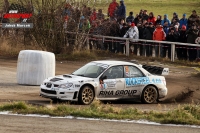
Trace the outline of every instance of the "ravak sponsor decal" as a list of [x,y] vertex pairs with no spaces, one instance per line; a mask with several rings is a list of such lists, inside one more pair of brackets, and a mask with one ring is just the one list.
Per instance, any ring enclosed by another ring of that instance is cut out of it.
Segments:
[[151,83],[150,82],[149,78],[147,77],[140,77],[138,78],[125,78],[126,86],[127,87],[129,87],[137,85],[143,85]]
[[127,87],[131,87],[137,85],[144,85],[153,83],[154,84],[158,84],[162,83],[161,79],[151,79],[150,81],[149,77],[140,77],[138,78],[125,78],[126,86]]
[[99,96],[115,96],[113,95],[118,96],[123,96],[127,95],[130,96],[135,94],[136,92],[137,94],[137,90],[117,90],[114,94],[114,91],[100,91]]

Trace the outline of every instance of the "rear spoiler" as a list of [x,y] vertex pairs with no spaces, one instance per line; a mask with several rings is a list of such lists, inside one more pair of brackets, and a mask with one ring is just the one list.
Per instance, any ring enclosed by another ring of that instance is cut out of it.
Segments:
[[142,65],[142,69],[143,68],[149,72],[149,73],[157,75],[164,75],[162,76],[166,75],[169,75],[169,68],[158,67],[156,66]]

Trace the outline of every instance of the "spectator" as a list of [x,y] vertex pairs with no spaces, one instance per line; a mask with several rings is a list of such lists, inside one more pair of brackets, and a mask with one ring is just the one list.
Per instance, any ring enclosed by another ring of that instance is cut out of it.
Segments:
[[199,16],[197,14],[195,9],[194,11],[193,9],[192,14],[188,19],[188,28],[191,28],[193,24],[197,24],[195,25],[199,24],[200,20]]
[[[131,26],[123,37],[125,38],[129,37],[127,38],[131,38],[131,41],[132,45],[134,45],[134,53],[135,54],[137,55],[137,46],[135,45],[134,44],[134,42],[138,42],[137,38],[138,40],[139,38],[139,33],[138,28],[134,25],[136,24],[132,23]],[[133,51],[132,52],[133,54]]]
[[112,20],[114,17],[114,13],[117,6],[119,6],[119,4],[115,1],[117,0],[112,0],[112,1],[109,6],[108,9],[108,18],[109,16]]
[[171,24],[175,25],[177,21],[178,23],[179,21],[178,15],[175,11],[173,14],[173,17],[171,21]]
[[123,23],[123,26],[120,30],[120,37],[123,37],[126,33],[128,29],[127,25],[125,24],[127,23]]
[[[158,23],[156,26],[156,28],[153,34],[153,40],[160,41],[161,41],[165,40],[166,36],[166,35],[161,24]],[[155,47],[155,53],[157,57],[160,56],[162,57],[163,56],[159,55],[159,46],[160,48],[160,54],[161,54],[162,49],[160,45],[161,44],[156,44]]]
[[[128,28],[126,23],[123,23],[123,26],[120,30],[120,37],[123,37],[126,33],[128,29]],[[125,46],[124,43],[119,43],[119,52],[123,53],[124,51]]]
[[89,32],[91,26],[89,20],[87,19],[83,19],[82,32]]
[[126,28],[127,26],[127,30],[130,28],[132,23],[130,22],[128,22]]
[[[177,56],[179,60],[187,60],[187,46],[183,46],[181,45],[178,47],[182,47],[178,49],[177,50]],[[186,43],[187,43],[186,30],[187,29],[185,25],[182,25],[180,32],[179,42]]]
[[[169,56],[167,57],[170,58],[171,58],[171,45],[164,44],[163,47],[164,45],[163,50],[163,57]],[[169,30],[169,31],[166,37],[166,41],[174,42],[175,38],[174,40],[174,27],[171,27]],[[168,50],[168,55],[167,53]]]
[[102,9],[99,9],[97,15],[97,19],[101,21],[103,21],[105,18],[104,14],[102,13]]
[[62,14],[64,16],[71,16],[72,12],[72,9],[70,4],[66,4]]
[[[195,44],[195,41],[198,36],[199,32],[199,30],[198,30],[196,25],[193,24],[191,28],[187,31],[186,32],[187,39],[187,43]],[[197,52],[196,47],[192,46],[187,47],[190,49],[188,49],[189,59],[190,61],[194,61],[195,60],[197,56]]]
[[141,15],[142,16],[144,12],[144,10],[142,8],[139,13],[139,15]]
[[124,4],[124,1],[122,0],[120,0],[120,5],[118,11],[118,16],[117,14],[118,20],[124,19],[125,21],[126,15],[126,8]]
[[[145,25],[147,22],[145,19],[143,23],[145,24],[139,23],[138,22],[137,26],[139,32],[139,39],[143,39],[144,26],[142,25]],[[141,45],[135,44],[135,48],[137,45],[137,49],[138,47],[140,51],[138,52],[140,52],[140,56],[144,55],[143,51],[144,53],[143,49],[144,49],[143,45]],[[141,42],[140,42],[141,44],[143,43]]]
[[93,9],[93,11],[90,16],[90,21],[91,25],[95,20],[96,22],[97,16],[97,14],[96,9]]
[[[145,28],[143,34],[143,38],[147,40],[153,40],[153,33],[155,29],[154,26],[152,22],[148,23],[146,23]],[[153,44],[148,42],[148,45],[145,46],[146,55],[147,57],[152,56],[152,46],[151,45]]]
[[[199,35],[196,39],[195,42],[196,44],[200,44],[200,32],[199,30]],[[197,57],[197,61],[200,61],[200,50],[198,46]]]
[[151,21],[155,27],[156,23],[156,18],[154,16],[153,12],[151,12],[150,11],[149,16],[147,21],[150,23]]
[[116,18],[117,19],[118,18],[119,6],[116,6],[114,13],[113,19],[114,18],[115,19]]
[[179,25],[180,23],[179,27],[181,30],[183,25],[187,27],[188,19],[186,18],[186,14],[183,14],[183,16],[179,21]]
[[148,20],[149,16],[147,14],[147,10],[144,10],[142,17],[143,20]]
[[124,23],[125,23],[124,19],[121,19],[120,24],[119,22],[120,30],[122,28]]
[[133,12],[130,12],[128,17],[126,19],[127,24],[129,22],[133,23],[134,21],[134,19]]
[[172,27],[174,26],[172,25],[171,24],[169,28],[168,23],[169,22],[165,22],[163,26],[163,29],[166,35],[167,35],[170,27]]
[[[115,19],[111,22],[110,31],[110,36],[117,37],[121,36],[120,35],[120,29],[119,24],[118,24],[116,19]],[[118,53],[119,51],[119,43],[117,42],[113,42],[113,46],[112,43],[109,48],[109,50],[115,53]]]
[[167,23],[168,21],[168,26],[170,26],[171,22],[168,18],[168,15],[166,14],[165,13],[164,18],[161,22],[162,27],[166,21]]
[[138,15],[135,19],[134,21],[137,26],[138,23],[142,23],[142,16],[140,15]]
[[162,16],[160,14],[159,16],[158,14],[157,19],[155,23],[155,25],[160,24],[161,24],[162,20]]
[[92,13],[91,7],[87,7],[87,13],[85,17],[88,19],[89,19],[89,18]]
[[[178,42],[179,40],[180,34],[178,30],[178,26],[177,25],[173,26],[171,23],[172,27],[170,27],[169,31],[166,37],[166,41],[174,42]],[[170,58],[171,58],[171,45],[164,44],[163,47],[164,45],[163,50],[163,57],[169,56],[167,57]],[[168,51],[168,56],[166,52]]]
[[87,10],[88,10],[86,5],[83,5],[82,10],[82,14],[85,18],[87,15]]

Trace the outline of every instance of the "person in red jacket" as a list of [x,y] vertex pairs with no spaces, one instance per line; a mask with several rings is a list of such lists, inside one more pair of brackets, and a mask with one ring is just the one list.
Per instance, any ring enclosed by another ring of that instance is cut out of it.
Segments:
[[95,20],[96,22],[97,16],[97,14],[96,9],[93,9],[93,11],[90,16],[90,21],[91,25]]
[[156,25],[156,18],[154,16],[153,12],[150,12],[149,15],[148,20],[146,20],[150,23],[151,21],[155,27]]
[[115,10],[118,5],[119,7],[119,4],[115,1],[117,0],[113,0],[110,4],[108,8],[108,17],[113,18],[114,16]]
[[[166,35],[161,24],[159,22],[156,26],[156,28],[154,32],[153,33],[153,40],[160,41],[161,41],[165,40],[166,36]],[[162,46],[160,44],[156,44],[155,47],[155,54],[157,58],[159,56],[159,52],[161,57],[162,57]],[[160,50],[160,52],[158,51]],[[159,48],[160,46],[160,49]]]

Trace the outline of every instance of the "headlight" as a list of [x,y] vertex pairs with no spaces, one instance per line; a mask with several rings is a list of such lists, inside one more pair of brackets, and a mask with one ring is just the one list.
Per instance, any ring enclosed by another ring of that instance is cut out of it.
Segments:
[[74,83],[65,83],[67,84],[62,84],[57,87],[59,88],[66,89],[71,87],[73,84]]

